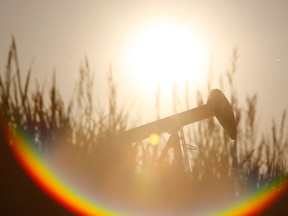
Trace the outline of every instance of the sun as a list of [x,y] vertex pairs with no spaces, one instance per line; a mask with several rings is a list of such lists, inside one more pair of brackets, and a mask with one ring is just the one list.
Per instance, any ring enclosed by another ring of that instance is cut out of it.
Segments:
[[208,64],[208,60],[209,58],[207,49],[205,45],[192,29],[193,28],[174,22],[156,22],[145,27],[137,32],[132,40],[131,40],[127,56],[127,63],[130,70],[133,74],[138,84],[148,91],[155,91],[155,88],[160,85],[162,91],[167,92],[171,92],[173,85],[182,86],[187,82],[192,85],[196,85],[203,77],[204,72]]

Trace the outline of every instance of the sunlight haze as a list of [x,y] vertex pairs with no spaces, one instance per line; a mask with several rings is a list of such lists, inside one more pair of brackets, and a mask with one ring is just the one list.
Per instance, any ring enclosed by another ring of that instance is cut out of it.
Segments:
[[[258,94],[259,124],[267,129],[273,117],[279,119],[283,109],[288,107],[288,102],[284,93],[288,92],[287,85],[288,52],[287,43],[288,33],[286,25],[288,19],[287,10],[287,1],[259,1],[229,1],[225,0],[215,1],[188,1],[184,0],[176,1],[93,1],[41,1],[31,0],[27,1],[5,0],[0,2],[0,64],[2,73],[6,63],[7,53],[11,40],[11,35],[15,36],[17,42],[20,65],[23,71],[27,71],[33,60],[32,71],[33,80],[38,79],[40,83],[48,87],[51,82],[51,75],[54,69],[63,95],[66,101],[74,94],[73,87],[77,78],[80,65],[83,65],[85,56],[88,58],[91,70],[95,75],[95,94],[102,107],[106,102],[106,77],[110,64],[116,79],[119,100],[135,102],[137,107],[143,108],[137,114],[137,118],[146,122],[155,119],[155,95],[148,89],[154,89],[159,81],[163,89],[167,89],[175,81],[179,83],[178,88],[183,88],[183,82],[188,80],[192,84],[191,89],[195,88],[199,79],[206,79],[211,62],[216,78],[227,71],[234,47],[238,49],[239,58],[237,64],[236,80],[235,84],[242,103],[244,103],[246,95]],[[173,112],[171,101],[160,101],[161,116],[166,116]],[[165,29],[158,28],[159,20],[167,22]],[[221,88],[218,84],[212,88]],[[135,114],[131,113],[132,120]]]
[[166,97],[171,94],[171,90],[174,84],[179,86],[183,86],[187,83],[193,86],[197,84],[197,82],[204,81],[204,76],[207,72],[209,61],[209,54],[205,45],[196,34],[191,26],[185,26],[180,23],[173,22],[169,20],[166,20],[152,23],[139,30],[134,37],[128,50],[127,65],[135,76],[135,79],[145,91],[151,91],[155,94],[158,84]]

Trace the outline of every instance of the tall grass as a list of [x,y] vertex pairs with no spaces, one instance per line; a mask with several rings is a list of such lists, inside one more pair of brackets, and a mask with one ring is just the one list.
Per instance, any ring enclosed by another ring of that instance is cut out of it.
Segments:
[[[46,93],[37,81],[32,90],[30,79],[32,71],[31,67],[26,74],[25,81],[21,80],[21,72],[18,59],[15,39],[13,37],[8,56],[5,71],[0,77],[0,114],[1,122],[8,122],[11,131],[21,126],[34,140],[36,147],[44,154],[51,155],[64,164],[66,171],[71,173],[85,184],[90,185],[98,193],[117,201],[141,207],[147,210],[176,211],[192,205],[196,208],[208,202],[223,202],[229,198],[234,198],[252,187],[257,191],[278,176],[287,177],[288,157],[288,141],[286,124],[286,111],[283,112],[280,126],[273,121],[270,134],[259,135],[256,130],[257,108],[257,95],[247,96],[245,105],[240,105],[234,83],[237,66],[238,54],[236,48],[233,52],[230,66],[225,75],[218,80],[212,79],[212,73],[207,83],[206,91],[210,92],[214,83],[218,81],[228,95],[237,121],[238,169],[233,168],[231,153],[234,143],[230,140],[218,123],[212,118],[185,128],[185,142],[196,151],[189,152],[189,170],[185,170],[176,158],[176,150],[169,151],[168,157],[159,162],[164,143],[153,147],[145,141],[134,144],[124,143],[116,137],[126,129],[129,117],[125,109],[119,107],[116,85],[111,67],[107,75],[108,95],[108,110],[99,109],[94,101],[93,90],[94,80],[87,58],[79,71],[79,80],[77,84],[75,98],[65,104],[57,86],[55,72],[52,77],[52,84]],[[179,97],[176,86],[173,92],[173,108],[175,113],[182,104],[185,109],[191,108],[191,93],[187,84],[184,98]],[[206,100],[203,93],[199,90],[195,95],[197,105],[202,105]],[[160,93],[160,87],[155,95],[156,103],[156,118],[159,119]],[[49,100],[45,100],[48,94]]]

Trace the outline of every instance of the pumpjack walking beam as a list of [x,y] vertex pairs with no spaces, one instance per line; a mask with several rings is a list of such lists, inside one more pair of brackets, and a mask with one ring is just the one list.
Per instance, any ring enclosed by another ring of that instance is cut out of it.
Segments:
[[139,141],[148,137],[153,133],[157,133],[159,134],[170,131],[174,129],[178,130],[184,126],[196,122],[215,116],[228,134],[231,139],[236,140],[236,123],[234,115],[231,107],[228,101],[222,92],[218,89],[214,89],[210,94],[207,103],[198,107],[167,117],[135,128],[125,131],[119,136],[129,143]]
[[148,137],[153,133],[157,133],[160,134],[162,133],[171,131],[175,129],[176,130],[184,126],[213,116],[213,113],[211,109],[207,105],[203,105],[196,108],[185,111],[181,113],[158,120],[132,129],[126,131],[122,134],[121,138],[123,138],[127,143],[135,142],[139,141]]

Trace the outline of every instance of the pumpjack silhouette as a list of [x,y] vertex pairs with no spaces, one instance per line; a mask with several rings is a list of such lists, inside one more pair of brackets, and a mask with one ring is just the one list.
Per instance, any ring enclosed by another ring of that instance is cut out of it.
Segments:
[[235,168],[237,165],[237,157],[236,122],[231,105],[230,104],[227,99],[222,92],[218,89],[213,89],[210,94],[207,103],[198,107],[152,122],[123,132],[120,136],[121,141],[128,143],[136,142],[144,139],[148,137],[153,133],[161,134],[162,133],[169,133],[170,136],[162,153],[160,157],[160,161],[164,159],[170,147],[176,148],[177,156],[178,161],[182,158],[183,165],[186,171],[190,170],[188,159],[187,150],[190,147],[186,145],[183,132],[183,127],[190,124],[215,116],[231,139],[235,141],[231,152],[233,159],[232,163]]

